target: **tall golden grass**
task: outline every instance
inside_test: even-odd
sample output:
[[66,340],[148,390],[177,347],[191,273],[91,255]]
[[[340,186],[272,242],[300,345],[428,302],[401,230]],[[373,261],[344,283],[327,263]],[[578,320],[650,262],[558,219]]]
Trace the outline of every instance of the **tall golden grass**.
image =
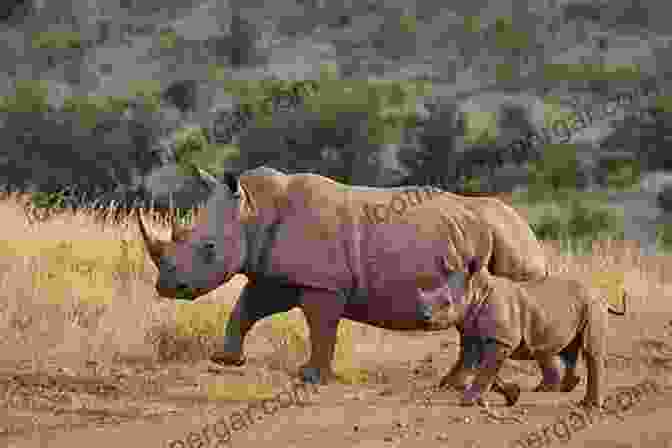
[[[131,218],[119,223],[104,223],[89,211],[60,214],[43,223],[29,223],[22,208],[26,198],[14,195],[0,201],[0,214],[3,218],[0,241],[0,362],[13,364],[29,362],[37,369],[55,365],[71,368],[84,367],[89,360],[104,364],[123,359],[176,360],[194,361],[207,358],[216,340],[221,336],[231,309],[246,279],[240,277],[192,303],[158,299],[154,290],[155,268],[145,254],[135,221]],[[619,288],[624,285],[630,295],[630,309],[637,312],[666,310],[670,307],[664,297],[672,297],[670,283],[672,257],[643,257],[634,251],[635,245],[617,241],[598,241],[591,255],[560,254],[560,242],[545,242],[552,272],[576,273],[595,283],[595,273],[613,273]],[[265,359],[272,367],[291,370],[308,357],[308,331],[300,311],[274,316],[253,329],[249,338],[270,349]],[[350,363],[356,339],[380,340],[385,331],[346,321],[340,326],[335,369],[344,381],[358,382],[366,379]],[[146,214],[146,219],[157,232],[167,234],[168,226],[153,214]]]

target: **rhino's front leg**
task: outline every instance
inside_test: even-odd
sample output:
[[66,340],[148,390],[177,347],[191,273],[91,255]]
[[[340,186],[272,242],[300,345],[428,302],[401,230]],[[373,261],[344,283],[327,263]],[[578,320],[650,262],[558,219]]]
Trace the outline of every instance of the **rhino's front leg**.
[[228,365],[235,365],[239,366],[245,364],[245,358],[243,354],[243,344],[245,336],[257,321],[276,313],[288,311],[299,305],[300,288],[279,284],[272,282],[257,281],[246,283],[227,323],[223,341],[219,344],[211,358],[213,362]]
[[331,366],[334,354],[338,325],[346,304],[346,298],[343,294],[317,289],[304,289],[301,298],[301,308],[306,318],[310,333],[311,347],[311,353],[309,361],[301,367],[300,372],[304,382],[325,384],[334,376]]
[[509,358],[512,352],[511,348],[494,340],[489,338],[483,342],[482,356],[479,369],[474,380],[470,385],[466,387],[461,404],[464,406],[472,406],[477,403],[483,404],[483,394],[487,393],[497,378],[497,376],[505,360]]

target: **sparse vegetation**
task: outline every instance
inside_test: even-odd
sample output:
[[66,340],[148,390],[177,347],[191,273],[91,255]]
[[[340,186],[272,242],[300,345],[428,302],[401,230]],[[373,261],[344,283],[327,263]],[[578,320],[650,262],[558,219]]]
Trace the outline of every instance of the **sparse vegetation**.
[[[157,359],[202,359],[207,356],[215,338],[220,337],[231,310],[236,288],[222,288],[211,295],[231,294],[226,303],[177,302],[160,304],[148,298],[153,297],[153,272],[134,226],[126,223],[102,229],[86,210],[59,216],[33,229],[26,221],[16,197],[1,203],[6,228],[0,247],[3,261],[2,275],[5,293],[0,298],[3,341],[15,341],[38,330],[37,315],[49,309],[55,322],[61,319],[72,324],[49,326],[49,331],[66,332],[45,338],[46,347],[25,346],[26,352],[38,357],[46,355],[68,332],[91,331],[89,357],[110,359],[126,355],[135,347]],[[611,224],[611,217],[575,200],[529,209],[532,224],[540,236],[557,240],[549,246],[575,250],[578,239],[593,240],[598,236],[603,240],[616,240],[602,230]],[[260,329],[275,348],[272,365],[291,370],[284,360],[290,359],[298,362],[308,354],[307,327],[294,311],[273,316]],[[354,383],[365,381],[367,372],[355,368],[353,346],[357,337],[352,323],[344,321],[339,328],[339,341],[336,353],[336,371],[343,381]],[[603,266],[603,257],[612,255],[593,251],[585,266]],[[553,269],[574,270],[572,255],[558,255],[563,264]],[[624,259],[628,269],[643,269],[633,264],[634,260]],[[116,332],[113,345],[101,346],[110,343],[109,332]],[[29,236],[26,230],[39,232],[40,238]],[[627,268],[606,264],[617,271]],[[23,324],[10,324],[21,317]],[[123,337],[114,328],[124,328]],[[162,225],[159,220],[149,217],[157,225]],[[602,284],[605,280],[596,278],[595,282]],[[72,232],[73,228],[81,229],[80,233]]]
[[33,48],[56,48],[60,49],[67,48],[80,48],[82,44],[82,39],[79,32],[50,32],[43,32],[35,33],[33,37],[32,44]]

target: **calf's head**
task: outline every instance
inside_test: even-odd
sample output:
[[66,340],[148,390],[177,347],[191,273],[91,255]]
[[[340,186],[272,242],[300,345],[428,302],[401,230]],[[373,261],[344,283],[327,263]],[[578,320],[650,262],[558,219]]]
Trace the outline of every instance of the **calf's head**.
[[[482,269],[482,263],[480,259],[476,257],[468,257],[465,261],[464,266],[464,270],[457,270],[445,269],[446,278],[445,285],[435,291],[427,293],[423,293],[425,300],[435,304],[435,308],[432,314],[432,321],[443,326],[448,326],[460,323],[464,318],[470,304],[471,290],[474,276]],[[430,297],[435,294],[437,297]]]
[[193,172],[210,188],[211,194],[203,210],[197,214],[193,228],[185,228],[173,224],[171,241],[163,241],[149,233],[138,209],[136,214],[140,230],[148,252],[159,272],[156,288],[157,293],[162,297],[192,300],[216,288],[230,280],[242,268],[246,255],[246,245],[239,213],[244,206],[245,194],[240,187],[237,178],[232,175],[227,175],[223,183],[196,167],[192,167]]

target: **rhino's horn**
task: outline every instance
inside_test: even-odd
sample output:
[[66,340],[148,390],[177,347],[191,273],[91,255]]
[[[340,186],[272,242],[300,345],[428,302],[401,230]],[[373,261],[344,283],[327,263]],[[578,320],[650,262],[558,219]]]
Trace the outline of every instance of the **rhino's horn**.
[[152,260],[158,268],[160,259],[163,251],[163,245],[161,241],[149,235],[147,231],[146,227],[139,208],[135,209],[139,227],[144,242],[148,252]]
[[171,238],[173,242],[184,241],[192,230],[188,227],[179,225],[174,219],[171,226]]

